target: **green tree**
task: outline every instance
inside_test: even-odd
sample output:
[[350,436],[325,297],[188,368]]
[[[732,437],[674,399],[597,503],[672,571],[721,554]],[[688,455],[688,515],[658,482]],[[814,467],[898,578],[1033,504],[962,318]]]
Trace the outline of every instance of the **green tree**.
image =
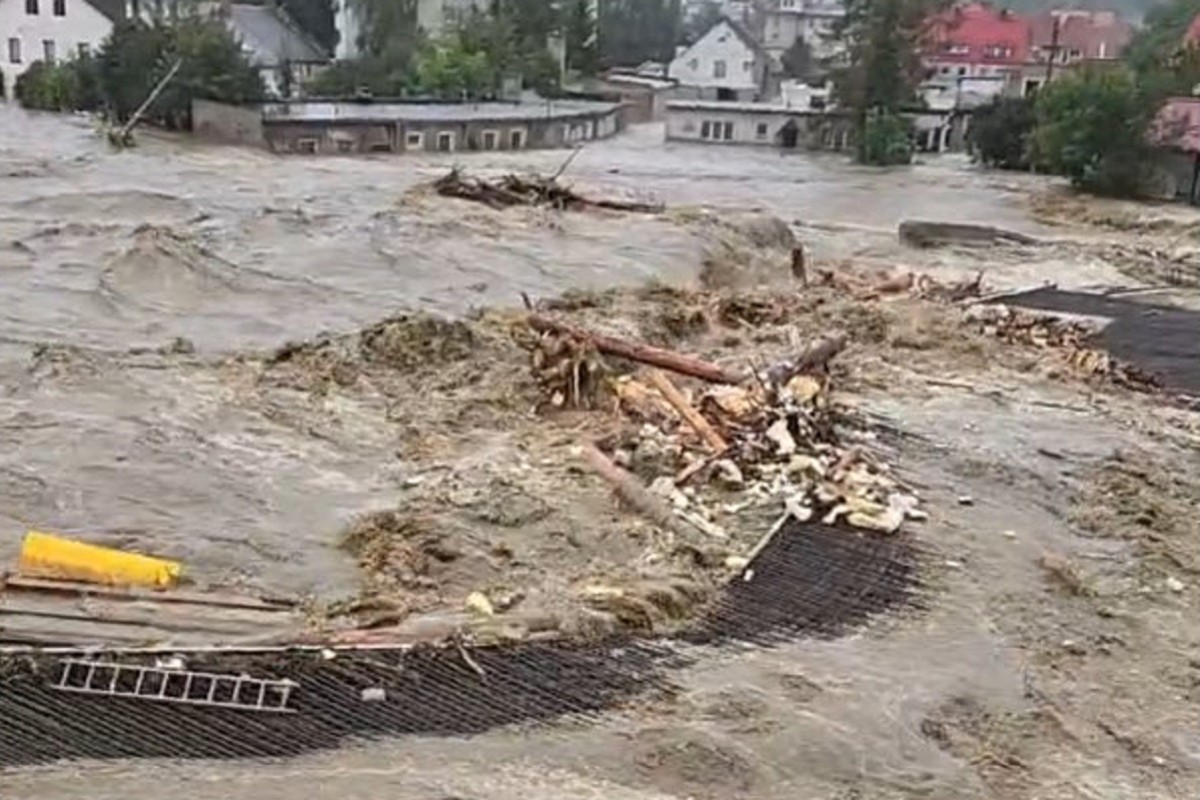
[[672,58],[682,25],[681,6],[679,0],[599,0],[598,32],[599,60],[602,66],[635,66],[646,60],[668,61]]
[[722,18],[724,14],[721,3],[716,0],[706,0],[682,21],[680,28],[680,41],[684,44],[692,44],[698,40]]
[[796,79],[807,79],[813,76],[817,70],[817,65],[812,53],[812,49],[803,39],[798,37],[781,56],[784,77]]
[[1200,12],[1200,0],[1176,0],[1165,4],[1155,6],[1148,11],[1142,25],[1128,47],[1125,57],[1128,64],[1137,74],[1142,75],[1158,70],[1172,59],[1184,48],[1183,40],[1190,23]]
[[337,45],[339,36],[335,21],[335,10],[333,0],[278,0],[280,5],[297,25],[327,51],[331,53]]
[[191,128],[190,106],[195,97],[231,103],[243,103],[261,99],[265,92],[258,71],[248,62],[240,45],[220,20],[190,15],[172,23],[158,22],[148,25],[139,21],[124,21],[118,24],[103,44],[96,60],[98,84],[106,105],[116,120],[126,121],[178,59],[182,67],[146,112],[147,119],[169,127]]
[[588,76],[596,74],[598,61],[598,47],[597,22],[592,13],[590,0],[568,0],[564,10],[563,27],[567,50],[567,67]]
[[1140,89],[1128,71],[1086,70],[1051,83],[1038,93],[1035,106],[1036,122],[1033,139],[1038,160],[1054,171],[1069,177],[1076,186],[1096,193],[1118,196],[1134,196],[1142,190],[1152,171],[1152,155],[1147,133],[1157,108]]
[[1028,169],[1030,162],[1031,139],[1035,123],[1034,102],[1031,98],[996,96],[990,103],[975,110],[971,120],[970,134],[974,148],[974,157],[981,163],[987,166],[1005,169]]
[[[923,70],[918,49],[927,30],[927,21],[943,4],[942,0],[845,0],[846,13],[833,31],[846,50],[845,64],[833,72],[835,94],[838,102],[853,112],[859,136],[858,159],[865,163],[877,163],[873,157],[893,157],[906,149],[900,140],[901,128],[894,120],[902,109],[913,101]],[[880,139],[886,135],[895,140],[884,145]],[[867,136],[869,119],[875,127]],[[903,131],[903,138],[907,143],[907,132]]]
[[417,62],[416,74],[418,83],[423,92],[445,99],[474,99],[490,93],[495,85],[494,71],[486,53],[480,50],[467,50],[458,40],[452,39],[427,47],[422,53]]
[[880,108],[874,108],[867,112],[859,142],[860,160],[864,163],[879,166],[907,164],[911,162],[913,153],[909,121],[901,114]]

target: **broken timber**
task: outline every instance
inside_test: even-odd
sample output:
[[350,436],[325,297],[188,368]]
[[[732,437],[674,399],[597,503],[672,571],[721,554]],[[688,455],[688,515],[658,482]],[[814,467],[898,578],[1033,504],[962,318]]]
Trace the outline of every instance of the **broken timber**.
[[578,327],[541,315],[533,314],[528,317],[528,323],[534,331],[565,335],[592,345],[600,352],[655,366],[713,383],[739,383],[743,376],[712,363],[695,357],[637,342],[632,342],[615,337],[590,332]]

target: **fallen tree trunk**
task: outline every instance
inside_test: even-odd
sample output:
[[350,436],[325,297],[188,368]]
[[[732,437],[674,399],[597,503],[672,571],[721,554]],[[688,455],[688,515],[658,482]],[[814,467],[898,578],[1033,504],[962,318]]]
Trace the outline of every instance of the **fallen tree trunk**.
[[533,314],[528,317],[528,323],[533,330],[540,332],[550,332],[568,336],[587,342],[603,353],[617,356],[641,363],[648,364],[713,383],[738,383],[744,377],[720,366],[695,357],[638,342],[633,342],[607,335],[593,333],[581,328],[541,315]]
[[660,527],[669,530],[675,530],[678,526],[671,508],[666,502],[653,494],[633,475],[614,463],[591,443],[583,443],[582,448],[584,458],[596,473],[612,486],[614,491],[622,501]]

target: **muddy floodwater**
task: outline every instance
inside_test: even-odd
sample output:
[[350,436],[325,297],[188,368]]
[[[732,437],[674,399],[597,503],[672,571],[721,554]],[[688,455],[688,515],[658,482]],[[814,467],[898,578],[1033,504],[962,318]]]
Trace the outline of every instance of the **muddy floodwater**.
[[[293,159],[146,132],[135,149],[113,153],[85,118],[35,115],[0,106],[0,571],[14,563],[23,531],[38,527],[180,558],[199,582],[326,598],[351,594],[361,578],[354,561],[334,545],[351,519],[370,509],[395,507],[399,487],[416,483],[391,431],[335,393],[288,405],[239,379],[241,360],[326,333],[349,333],[408,309],[457,316],[577,289],[697,283],[708,245],[695,220],[757,210],[786,221],[817,266],[916,269],[949,279],[981,273],[992,290],[1054,282],[1062,288],[1134,287],[1194,309],[1197,293],[1145,279],[1163,261],[1187,263],[1199,222],[1192,210],[1155,206],[1153,225],[1134,218],[1145,210],[1063,200],[1059,183],[1037,175],[983,173],[959,155],[929,158],[911,167],[868,171],[837,155],[781,154],[771,149],[664,144],[660,125],[642,126],[584,148],[565,174],[581,191],[663,202],[664,215],[492,210],[419,190],[455,164],[478,174],[557,170],[564,151]],[[904,352],[883,334],[854,361],[875,371],[854,385],[858,402],[909,435],[899,443],[901,471],[921,491],[931,518],[917,533],[932,551],[926,608],[899,613],[849,637],[711,655],[678,675],[678,697],[623,708],[599,723],[495,730],[469,739],[406,737],[278,762],[114,762],[47,766],[0,773],[0,797],[46,800],[178,796],[209,798],[467,799],[850,798],[1183,798],[1200,782],[1200,642],[1192,624],[1200,597],[1195,497],[1200,429],[1195,412],[1110,387],[1085,386],[1036,367],[994,363],[927,336]],[[904,219],[984,223],[1039,237],[1040,248],[914,250],[900,245],[895,228]],[[1047,577],[1048,550],[1074,563],[1066,589]],[[473,466],[487,466],[499,443],[478,434]],[[388,408],[391,422],[429,418],[429,408]]]

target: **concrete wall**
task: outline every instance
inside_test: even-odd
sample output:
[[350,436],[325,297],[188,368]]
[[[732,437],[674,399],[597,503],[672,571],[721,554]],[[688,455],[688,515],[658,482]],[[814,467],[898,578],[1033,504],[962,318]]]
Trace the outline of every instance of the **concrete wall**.
[[[37,0],[37,14],[28,14],[25,0],[0,0],[0,68],[3,72],[3,98],[11,98],[17,77],[25,72],[34,61],[46,60],[46,42],[50,42],[55,60],[62,60],[79,51],[82,44],[94,52],[113,29],[111,21],[85,0],[66,0],[61,8],[65,13],[60,16],[55,14],[54,0]],[[19,59],[11,59],[13,39],[18,43]]]
[[196,98],[192,103],[193,132],[199,136],[218,141],[262,147],[265,143],[261,112],[256,106],[237,106]]

